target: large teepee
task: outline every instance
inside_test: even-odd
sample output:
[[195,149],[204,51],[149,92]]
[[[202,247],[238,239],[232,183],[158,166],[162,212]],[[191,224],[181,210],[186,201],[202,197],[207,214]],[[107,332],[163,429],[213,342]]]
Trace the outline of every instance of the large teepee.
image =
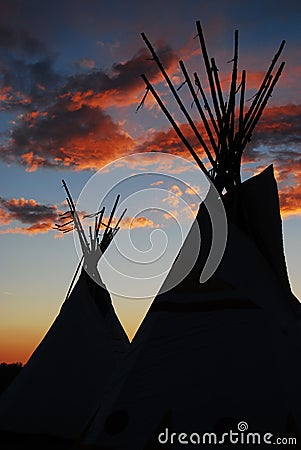
[[283,250],[282,227],[277,188],[272,166],[245,182],[241,182],[240,171],[242,153],[252,134],[283,68],[284,63],[273,73],[285,42],[283,42],[273,60],[259,89],[245,113],[246,71],[242,72],[240,84],[238,81],[238,32],[235,33],[233,65],[229,96],[226,101],[220,85],[218,72],[214,59],[209,59],[200,22],[196,23],[212,101],[207,99],[198,74],[194,74],[195,83],[202,98],[201,102],[183,62],[180,62],[184,80],[200,113],[206,136],[200,134],[152,46],[143,33],[143,37],[153,57],[212,166],[209,170],[178,125],[145,75],[147,92],[151,91],[183,143],[215,186],[226,209],[228,221],[228,238],[225,252],[219,268],[206,283],[200,284],[199,278],[210,250],[212,235],[211,222],[204,203],[201,204],[197,218],[165,283],[177,270],[177,266],[186,263],[194,236],[193,228],[199,226],[201,230],[202,246],[196,265],[187,277],[173,289],[157,296],[131,345],[123,366],[114,379],[99,411],[85,438],[85,443],[97,447],[118,450],[137,450],[163,448],[195,448],[199,438],[203,448],[211,448],[207,440],[203,445],[203,433],[215,433],[219,440],[224,432],[238,432],[238,422],[245,422],[250,432],[272,433],[275,439],[280,436],[301,438],[300,348],[301,336],[299,328],[300,306],[290,289]]
[[95,228],[89,244],[69,191],[65,182],[63,182],[67,195],[69,210],[61,216],[60,223],[55,227],[63,233],[70,231],[74,227],[78,233],[83,253],[83,268],[73,289],[71,287],[57,317],[44,338],[18,376],[0,398],[0,429],[19,433],[51,435],[73,440],[80,437],[99,408],[103,394],[112,376],[129,345],[128,339],[114,311],[109,293],[92,279],[99,276],[96,267],[99,259],[108,246],[118,230],[119,220],[114,228],[110,226],[117,204],[117,199],[107,224],[103,224],[104,208],[95,215]]

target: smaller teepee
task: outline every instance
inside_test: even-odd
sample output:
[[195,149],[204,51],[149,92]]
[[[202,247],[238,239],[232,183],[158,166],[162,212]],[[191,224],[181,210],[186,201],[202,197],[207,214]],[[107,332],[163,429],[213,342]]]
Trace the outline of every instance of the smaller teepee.
[[104,208],[95,215],[94,237],[90,228],[90,244],[87,238],[66,183],[63,181],[70,210],[63,214],[55,228],[65,233],[74,229],[78,232],[83,254],[77,273],[83,260],[84,267],[73,289],[71,285],[65,301],[57,317],[44,338],[38,346],[21,372],[0,398],[0,430],[31,434],[44,434],[74,440],[82,434],[101,404],[101,399],[115,369],[129,346],[129,341],[114,311],[109,293],[91,278],[99,277],[96,264],[116,234],[121,217],[114,228],[111,225],[118,201],[117,197],[107,225],[103,223]]

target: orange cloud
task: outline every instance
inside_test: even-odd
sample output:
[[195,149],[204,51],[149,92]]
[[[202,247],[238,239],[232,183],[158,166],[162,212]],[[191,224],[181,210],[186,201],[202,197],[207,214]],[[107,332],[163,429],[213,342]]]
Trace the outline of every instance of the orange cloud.
[[126,229],[129,228],[133,229],[138,228],[143,228],[147,227],[154,228],[155,226],[153,221],[147,218],[140,216],[142,217],[132,218],[124,218],[127,220],[122,221],[121,226],[121,227]]
[[0,230],[0,234],[18,234],[31,235],[45,233],[49,232],[53,227],[54,223],[50,221],[48,222],[39,222],[29,227],[22,227],[8,228],[4,230]]
[[199,186],[191,186],[193,187],[188,187],[185,191],[186,194],[195,196],[196,194],[200,194],[200,190]]
[[113,122],[110,116],[98,109],[84,106],[77,110],[70,110],[68,99],[63,99],[49,110],[47,115],[41,115],[31,118],[30,127],[27,115],[19,119],[18,126],[13,129],[10,139],[5,148],[0,150],[4,158],[9,161],[18,161],[21,165],[25,166],[27,171],[34,171],[41,167],[70,168],[74,170],[97,169],[116,158],[131,152],[134,147],[134,141],[122,128],[119,124]]
[[0,108],[2,110],[9,108],[24,106],[29,105],[31,102],[31,98],[27,95],[17,90],[15,90],[10,86],[4,86],[6,87],[0,88],[0,100],[3,104]]
[[170,192],[175,195],[178,196],[182,196],[183,194],[183,193],[179,187],[178,185],[172,185],[170,189],[169,188],[169,192]]
[[178,198],[183,196],[183,192],[182,191],[178,185],[174,184],[175,185],[172,185],[168,191],[168,196],[165,198],[161,200],[169,205],[174,208],[178,207],[180,202]]
[[[160,71],[154,61],[152,61],[146,48],[141,48],[132,58],[124,62],[117,63],[113,65],[109,74],[99,70],[95,70],[86,74],[77,74],[71,77],[66,84],[61,93],[61,98],[68,97],[70,101],[69,110],[74,110],[79,109],[84,106],[97,107],[103,109],[113,106],[129,106],[138,102],[144,89],[144,84],[141,78],[141,73],[146,73],[151,82],[155,84],[162,80]],[[171,48],[161,41],[156,44],[158,54],[162,62],[167,70],[173,70],[177,63],[177,57]]]
[[0,101],[3,102],[7,102],[7,101],[12,99],[12,97],[10,93],[11,89],[9,86],[6,86],[0,90]]
[[151,186],[158,186],[163,184],[165,183],[161,180],[154,182],[149,185]]
[[55,205],[43,205],[37,202],[33,199],[25,199],[22,197],[18,199],[14,198],[9,200],[0,197],[0,223],[1,227],[9,225],[15,220],[24,224],[30,224],[26,227],[20,227],[20,226],[5,228],[0,230],[0,234],[27,234],[31,235],[39,233],[47,233],[53,226],[58,217],[59,211]]
[[286,188],[279,192],[279,197],[282,215],[285,216],[296,214],[301,214],[301,184],[297,185],[299,186],[291,186]]
[[[126,229],[144,228],[146,227],[155,228],[156,226],[152,220],[147,218],[143,216],[136,217],[124,216],[122,220],[119,225],[121,229],[128,230]],[[114,218],[111,223],[111,226],[115,227],[116,223],[116,219]],[[108,218],[104,218],[104,223],[108,223]]]
[[293,130],[296,123],[296,120],[300,120],[301,112],[301,104],[289,104],[287,105],[268,107],[265,110],[261,120],[258,124],[256,131],[263,132],[270,132],[281,131],[282,133],[286,132],[288,135],[292,129]]
[[0,226],[9,224],[11,221],[10,214],[4,210],[2,209],[0,209]]
[[136,104],[139,100],[139,96],[141,95],[141,86],[137,86],[137,90],[133,91],[131,97],[128,93],[115,89],[107,90],[99,93],[92,90],[83,91],[78,91],[73,94],[70,94],[70,103],[69,107],[68,107],[70,111],[79,109],[83,106],[87,106],[95,108],[99,107],[103,109],[113,106],[128,106],[132,104]]

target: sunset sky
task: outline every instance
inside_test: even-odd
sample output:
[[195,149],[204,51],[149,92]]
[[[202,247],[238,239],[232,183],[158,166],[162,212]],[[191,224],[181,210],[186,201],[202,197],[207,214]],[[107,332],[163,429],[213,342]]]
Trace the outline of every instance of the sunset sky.
[[[61,179],[66,179],[75,199],[94,173],[116,159],[135,153],[166,152],[192,160],[149,93],[141,110],[135,112],[146,90],[140,75],[145,73],[158,90],[179,124],[186,123],[170,98],[157,68],[141,38],[140,32],[147,34],[177,87],[183,82],[178,63],[183,58],[190,73],[197,70],[206,85],[195,24],[196,20],[201,20],[210,54],[216,58],[223,89],[228,89],[232,55],[234,30],[239,28],[240,44],[239,68],[247,70],[247,99],[254,95],[281,41],[287,40],[281,60],[287,61],[284,72],[245,153],[242,178],[248,178],[273,162],[278,183],[283,221],[285,250],[292,289],[301,300],[300,264],[301,260],[301,33],[300,25],[301,4],[295,0],[277,2],[268,0],[246,2],[214,0],[197,1],[184,0],[140,2],[136,1],[70,0],[51,1],[25,0],[1,0],[0,7],[0,229],[1,260],[0,283],[0,362],[26,361],[53,321],[63,301],[78,261],[71,233],[60,239],[52,228],[60,211],[66,210]],[[115,299],[118,313],[129,334],[132,335],[146,309],[146,301]],[[139,240],[163,223],[149,214],[136,223],[135,229]],[[166,192],[177,194],[175,182],[165,186]],[[135,171],[135,167],[129,165],[122,169],[127,177]],[[153,170],[154,159],[145,159],[145,169]],[[149,185],[160,182],[149,179]]]

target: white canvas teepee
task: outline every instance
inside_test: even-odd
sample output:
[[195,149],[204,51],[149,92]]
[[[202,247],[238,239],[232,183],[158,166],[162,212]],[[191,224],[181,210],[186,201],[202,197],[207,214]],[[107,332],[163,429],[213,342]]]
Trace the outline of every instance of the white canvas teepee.
[[[282,238],[282,227],[277,188],[272,166],[242,184],[240,173],[241,156],[284,67],[282,62],[274,76],[273,71],[284,46],[282,42],[251,105],[245,114],[246,71],[242,71],[241,81],[238,86],[238,32],[235,33],[233,67],[228,100],[224,99],[214,58],[209,59],[201,26],[197,21],[197,30],[208,79],[211,99],[209,103],[196,72],[194,80],[205,104],[203,108],[183,62],[179,62],[185,82],[199,111],[206,136],[201,135],[148,39],[142,35],[170,90],[212,165],[209,171],[144,74],[146,89],[152,93],[178,135],[201,169],[214,184],[225,207],[228,220],[228,239],[223,259],[213,276],[204,284],[199,283],[200,274],[208,257],[212,240],[212,226],[205,202],[201,204],[197,218],[165,282],[168,287],[178,266],[185,265],[194,242],[193,227],[200,227],[203,244],[198,259],[192,271],[181,283],[167,292],[164,285],[152,305],[131,345],[121,370],[115,376],[99,410],[83,442],[94,447],[118,450],[143,450],[161,448],[194,448],[199,438],[203,448],[212,448],[202,441],[203,433],[216,433],[217,439],[222,438],[222,433],[237,432],[238,423],[244,421],[252,432],[271,433],[275,436],[294,436],[301,439],[301,394],[299,382],[301,376],[300,349],[301,343],[300,320],[300,304],[291,292],[286,269]],[[241,95],[237,109],[236,95]],[[188,440],[192,434],[194,441]]]
[[[20,433],[53,435],[68,439],[76,439],[82,434],[101,404],[101,399],[121,358],[128,349],[129,341],[116,315],[108,292],[97,284],[83,268],[80,276],[72,292],[63,304],[57,317],[44,338],[18,376],[0,398],[0,429]],[[94,248],[91,241],[90,248],[86,247],[83,231],[80,227],[80,222],[70,195],[67,191],[71,199],[69,217],[70,214],[83,243],[84,265],[91,272],[90,262],[95,264],[101,255],[100,249],[102,242]],[[109,244],[114,234],[112,230],[107,231],[105,246]],[[60,225],[63,231],[67,230],[66,225]],[[95,244],[97,239],[97,233],[95,233]],[[96,223],[99,231],[100,224]]]
[[[249,231],[229,217],[229,236],[226,250],[220,266],[212,278],[203,285],[199,283],[199,276],[210,246],[203,248],[195,268],[184,281],[170,291],[157,296],[131,345],[123,367],[115,378],[86,437],[85,442],[103,448],[140,450],[162,448],[158,436],[171,445],[171,434],[215,432],[220,438],[223,432],[236,431],[239,421],[248,422],[251,432],[271,433],[277,436],[301,436],[301,394],[299,383],[301,372],[300,354],[301,334],[298,327],[299,305],[289,288],[284,261],[280,230],[281,223],[275,179],[271,168],[242,184],[237,198],[228,199],[228,208],[239,205],[249,217],[247,221]],[[210,222],[202,205],[197,218],[206,242],[210,242]],[[189,248],[188,241],[194,236],[190,233],[175,264],[185,263],[185,248]],[[261,240],[266,243],[270,240],[274,246],[267,249],[260,245]],[[173,448],[182,448],[175,436]],[[277,258],[268,254],[270,250],[278,254]]]

